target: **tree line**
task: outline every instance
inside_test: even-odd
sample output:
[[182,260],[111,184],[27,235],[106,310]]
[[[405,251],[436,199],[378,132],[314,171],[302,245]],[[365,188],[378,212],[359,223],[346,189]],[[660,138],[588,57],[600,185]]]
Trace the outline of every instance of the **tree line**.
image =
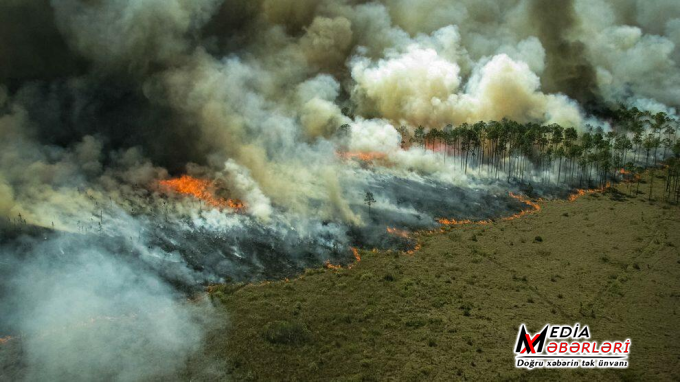
[[678,121],[662,112],[654,113],[623,107],[616,111],[608,122],[612,127],[611,131],[589,125],[581,132],[572,127],[563,127],[557,124],[520,123],[509,119],[498,121],[482,121],[472,124],[464,123],[458,126],[448,125],[441,129],[418,127],[412,132],[404,126],[398,129],[402,137],[402,148],[418,146],[442,155],[444,161],[454,161],[466,174],[473,170],[489,172],[498,179],[502,176],[508,181],[552,183],[581,188],[591,188],[604,187],[608,182],[618,180],[635,181],[640,182],[642,173],[649,168],[652,179],[662,170],[665,181],[664,199],[677,201],[680,196],[679,180],[680,144],[678,137]]

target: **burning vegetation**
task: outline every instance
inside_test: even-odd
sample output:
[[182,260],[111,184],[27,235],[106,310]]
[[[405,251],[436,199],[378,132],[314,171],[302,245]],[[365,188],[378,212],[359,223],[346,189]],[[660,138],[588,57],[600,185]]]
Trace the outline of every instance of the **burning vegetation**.
[[218,188],[215,181],[195,178],[188,175],[182,175],[181,177],[167,180],[162,180],[158,182],[162,189],[178,194],[192,197],[196,199],[210,207],[221,209],[231,209],[237,211],[241,211],[245,209],[244,203],[235,199],[229,199],[221,197],[216,194]]
[[[361,262],[361,257],[358,249],[354,247],[350,247],[350,250],[353,256],[354,263],[351,263],[347,265],[347,269],[352,269],[354,265],[355,264]],[[326,260],[323,265],[326,269],[334,270],[338,270],[343,269],[343,266],[338,264],[332,264],[330,260]]]
[[606,184],[598,188],[592,189],[578,189],[567,198],[568,202],[573,202],[580,198],[580,197],[598,192],[603,192],[610,188],[611,187],[611,183],[607,182]]
[[[167,0],[168,7],[158,7],[157,1],[16,0],[0,2],[0,228],[0,301],[24,295],[28,311],[50,306],[42,315],[25,314],[6,326],[0,320],[0,343],[8,342],[6,335],[45,325],[40,319],[77,304],[52,294],[47,304],[40,294],[17,289],[25,280],[44,279],[54,270],[82,252],[90,256],[41,289],[53,291],[66,284],[74,296],[93,291],[110,291],[109,296],[89,295],[85,305],[97,307],[121,293],[118,278],[107,284],[104,277],[74,287],[68,282],[105,260],[116,260],[101,275],[136,281],[142,274],[151,280],[132,289],[152,292],[132,308],[159,301],[175,307],[174,292],[194,291],[209,283],[256,282],[293,277],[308,268],[351,266],[361,260],[361,250],[388,250],[411,254],[421,248],[420,233],[444,231],[443,225],[485,224],[519,218],[540,211],[541,198],[566,197],[569,190],[578,189],[569,201],[622,180],[648,185],[648,196],[677,204],[680,199],[680,151],[677,85],[680,81],[677,59],[678,16],[656,2],[636,2],[650,12],[634,12],[609,0],[593,8],[588,1],[562,1],[553,7],[538,6],[538,1],[461,0],[450,6],[439,0],[301,0]],[[169,348],[162,358],[171,363],[190,352],[173,340],[143,329],[133,332],[154,348],[141,347],[138,354]],[[163,379],[157,371],[141,375],[97,374],[99,362],[92,359],[90,380]],[[191,332],[199,342],[200,332],[187,317],[179,326],[168,321],[166,333]],[[113,369],[129,370],[162,363],[132,356]],[[56,375],[70,375],[43,354],[28,354],[36,364],[48,365]],[[62,347],[84,356],[76,341],[66,341]],[[120,341],[111,353],[126,354],[129,341]],[[18,278],[16,269],[41,269]],[[643,173],[650,170],[650,182],[642,183]],[[150,286],[168,286],[160,294]],[[95,310],[94,318],[108,315]]]
[[396,228],[391,227],[387,227],[387,231],[389,234],[404,238],[410,238],[410,232]]
[[[521,195],[510,192],[508,197],[510,197],[530,207],[530,208],[521,210],[521,211],[510,216],[502,217],[498,220],[507,221],[514,220],[530,214],[536,213],[541,210],[541,206],[537,203]],[[474,224],[481,225],[487,225],[493,223],[494,219],[481,220],[473,221],[475,220],[465,219],[460,220],[441,218],[437,220],[440,224],[449,226]]]
[[377,160],[386,159],[386,153],[376,152],[340,152],[336,155],[341,158],[346,160],[353,159],[362,161],[367,162],[371,162]]

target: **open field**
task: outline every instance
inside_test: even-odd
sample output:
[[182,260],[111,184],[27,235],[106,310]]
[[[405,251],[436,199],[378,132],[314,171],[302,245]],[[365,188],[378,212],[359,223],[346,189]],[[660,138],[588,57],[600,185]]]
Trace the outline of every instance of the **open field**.
[[[516,220],[448,227],[442,232],[420,234],[422,248],[412,255],[393,252],[361,252],[361,261],[350,269],[309,271],[298,279],[258,285],[216,287],[211,296],[221,303],[229,328],[211,333],[203,355],[227,360],[229,371],[236,380],[448,380],[457,379],[544,380],[677,380],[680,376],[680,332],[678,315],[680,292],[680,208],[660,202],[648,202],[645,193],[633,198],[616,191],[628,192],[626,184],[610,192],[588,194],[574,201],[542,201],[542,211]],[[572,325],[577,322],[590,327],[593,341],[632,339],[629,370],[515,370],[513,350],[519,324],[525,322],[532,333],[547,323]],[[199,363],[190,366],[185,376],[189,376]]]

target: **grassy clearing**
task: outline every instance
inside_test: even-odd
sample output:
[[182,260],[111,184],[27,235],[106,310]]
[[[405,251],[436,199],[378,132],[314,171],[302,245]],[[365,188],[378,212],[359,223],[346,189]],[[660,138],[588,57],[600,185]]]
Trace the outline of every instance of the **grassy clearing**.
[[[680,334],[678,314],[680,291],[680,208],[660,203],[649,203],[643,194],[634,199],[613,193],[586,195],[572,203],[560,201],[544,202],[542,212],[519,219],[484,226],[472,225],[447,228],[444,233],[421,234],[422,249],[410,256],[394,252],[362,252],[362,261],[350,270],[311,270],[296,280],[257,285],[218,287],[213,295],[230,323],[228,330],[211,333],[204,354],[227,361],[230,374],[237,380],[330,380],[334,381],[491,379],[510,380],[677,380],[680,376]],[[513,348],[519,323],[526,323],[532,332],[546,324],[588,324],[595,341],[632,338],[629,370],[536,370],[530,372],[514,369]]]

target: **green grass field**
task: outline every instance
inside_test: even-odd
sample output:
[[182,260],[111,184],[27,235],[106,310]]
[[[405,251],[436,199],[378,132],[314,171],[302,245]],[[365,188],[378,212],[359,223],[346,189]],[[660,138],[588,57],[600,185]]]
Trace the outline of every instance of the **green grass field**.
[[[422,249],[411,255],[394,252],[361,252],[362,260],[351,269],[331,270],[310,270],[298,279],[259,285],[228,285],[215,288],[211,297],[219,305],[218,318],[228,325],[211,333],[201,357],[225,361],[233,380],[294,381],[451,380],[679,380],[680,376],[680,319],[680,208],[661,202],[648,202],[645,194],[632,198],[615,191],[586,195],[575,201],[545,201],[540,212],[518,219],[490,224],[447,227],[443,232],[419,234]],[[592,341],[632,339],[630,366],[628,370],[515,370],[513,348],[520,322],[534,333],[547,323],[572,325],[577,322],[590,327]],[[199,362],[188,367],[187,378],[200,366]],[[626,184],[617,188],[627,193]]]

